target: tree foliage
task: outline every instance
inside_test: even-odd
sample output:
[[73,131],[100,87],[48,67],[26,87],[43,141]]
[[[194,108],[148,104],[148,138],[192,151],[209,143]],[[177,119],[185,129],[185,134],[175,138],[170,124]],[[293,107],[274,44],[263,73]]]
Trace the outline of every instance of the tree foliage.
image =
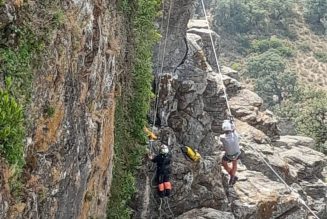
[[305,8],[304,15],[306,19],[307,22],[312,25],[315,29],[325,32],[327,27],[327,1],[325,0],[306,0],[305,4]]
[[302,92],[300,92],[295,96],[287,101],[283,102],[281,105],[276,108],[275,112],[280,116],[292,120],[295,124],[298,133],[301,134],[312,137],[316,142],[316,147],[318,150],[327,154],[327,93],[322,91],[310,90],[306,89]]
[[[291,72],[286,69],[286,65],[281,55],[279,55],[278,51],[274,49],[271,49],[250,59],[247,65],[247,69],[246,74],[251,78],[255,79],[255,88],[259,95],[263,98],[265,102],[268,106],[272,106],[278,103],[280,103],[287,98],[294,95],[297,90],[297,78],[295,74]],[[274,94],[277,98],[278,96],[277,100],[274,100]]]
[[288,20],[292,12],[292,8],[293,0],[222,0],[217,2],[216,15],[214,19],[217,27],[222,29],[230,33],[244,33],[253,32],[270,33],[275,31],[277,27],[287,30]]
[[291,47],[287,43],[280,39],[274,36],[272,37],[267,39],[259,40],[255,40],[252,44],[252,48],[253,52],[259,53],[263,53],[271,49],[276,49],[279,55],[286,57],[290,57],[293,55],[293,51]]

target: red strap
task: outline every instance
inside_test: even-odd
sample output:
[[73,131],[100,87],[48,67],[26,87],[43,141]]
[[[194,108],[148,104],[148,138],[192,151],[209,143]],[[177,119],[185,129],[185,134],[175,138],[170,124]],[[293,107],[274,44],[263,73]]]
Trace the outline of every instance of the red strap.
[[172,186],[170,182],[164,182],[164,188],[167,190],[171,190],[172,188]]
[[164,183],[160,183],[158,186],[158,188],[160,192],[164,191],[165,188]]

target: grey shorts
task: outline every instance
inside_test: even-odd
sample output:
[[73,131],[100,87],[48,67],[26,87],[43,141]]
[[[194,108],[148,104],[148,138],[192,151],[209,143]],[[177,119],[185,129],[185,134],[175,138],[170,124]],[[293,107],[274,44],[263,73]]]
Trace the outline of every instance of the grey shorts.
[[240,153],[233,156],[230,156],[225,154],[222,159],[223,161],[232,162],[232,161],[240,159]]

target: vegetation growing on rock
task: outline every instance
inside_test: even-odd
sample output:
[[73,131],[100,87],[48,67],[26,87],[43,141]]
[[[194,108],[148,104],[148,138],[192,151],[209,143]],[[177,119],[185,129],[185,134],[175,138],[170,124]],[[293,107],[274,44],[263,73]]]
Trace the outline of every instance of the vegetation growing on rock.
[[[0,83],[0,117],[0,152],[11,166],[11,175],[9,181],[10,189],[13,196],[17,198],[21,195],[21,190],[23,186],[21,175],[25,163],[24,156],[24,151],[27,122],[25,116],[26,111],[29,107],[32,90],[33,79],[38,68],[39,61],[42,59],[41,55],[44,51],[45,46],[50,40],[51,33],[63,22],[62,17],[58,16],[61,12],[59,4],[59,1],[35,1],[33,5],[28,2],[22,2],[18,1],[13,5],[7,6],[16,9],[9,12],[16,13],[9,16],[16,18],[2,26],[0,29],[0,75],[2,79]],[[7,8],[4,1],[0,1],[0,6]]]
[[113,180],[111,190],[111,196],[108,211],[108,218],[130,218],[131,212],[128,207],[128,203],[135,191],[135,174],[137,169],[141,162],[145,149],[144,145],[146,139],[142,129],[147,124],[146,116],[150,105],[150,101],[153,96],[151,89],[151,84],[153,79],[152,70],[152,60],[153,46],[158,41],[159,36],[154,25],[154,21],[157,15],[159,8],[160,0],[139,0],[137,1],[121,0],[121,11],[131,19],[129,24],[134,31],[130,33],[133,40],[134,49],[131,51],[133,59],[130,67],[132,72],[128,77],[120,78],[123,87],[127,87],[131,86],[130,90],[125,90],[117,101],[115,120],[115,154],[113,176]]

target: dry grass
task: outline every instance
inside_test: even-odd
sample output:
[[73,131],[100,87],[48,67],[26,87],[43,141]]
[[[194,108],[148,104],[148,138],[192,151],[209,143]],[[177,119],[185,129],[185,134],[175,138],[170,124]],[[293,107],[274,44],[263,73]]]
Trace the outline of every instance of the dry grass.
[[294,72],[298,73],[300,80],[303,84],[308,84],[320,89],[327,90],[327,63],[322,62],[318,60],[315,56],[316,53],[327,52],[327,37],[315,34],[310,30],[308,25],[304,21],[302,10],[298,9],[297,12],[298,13],[297,18],[293,27],[296,31],[298,35],[298,40],[294,42],[290,42],[298,49],[293,58],[290,62],[290,67]]

